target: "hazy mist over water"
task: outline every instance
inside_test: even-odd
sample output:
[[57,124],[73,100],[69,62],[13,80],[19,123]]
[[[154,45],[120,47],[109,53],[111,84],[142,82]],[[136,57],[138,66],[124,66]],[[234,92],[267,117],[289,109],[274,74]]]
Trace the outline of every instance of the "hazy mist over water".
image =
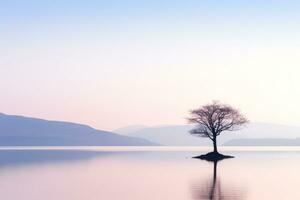
[[207,151],[209,148],[181,147],[99,147],[81,147],[71,148],[57,147],[11,148],[0,149],[0,193],[2,198],[8,200],[22,199],[27,200],[36,200],[40,199],[51,200],[57,199],[72,200],[92,200],[107,199],[111,200],[128,199],[134,200],[141,199],[151,200],[158,199],[231,199],[247,199],[251,200],[262,199],[296,199],[300,198],[298,187],[300,178],[297,172],[300,166],[300,148],[294,147],[262,147],[245,147],[224,148],[220,150],[227,154],[234,155],[235,159],[229,159],[214,163],[191,158]]

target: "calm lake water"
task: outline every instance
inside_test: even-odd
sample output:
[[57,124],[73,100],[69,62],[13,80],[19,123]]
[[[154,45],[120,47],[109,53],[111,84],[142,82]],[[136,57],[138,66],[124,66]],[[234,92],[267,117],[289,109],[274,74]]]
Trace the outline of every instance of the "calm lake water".
[[0,148],[0,189],[1,199],[10,200],[129,200],[197,200],[201,199],[244,200],[276,199],[280,200],[300,199],[300,147],[248,147],[220,148],[221,152],[235,156],[235,158],[223,160],[216,163],[193,159],[191,157],[207,152],[210,148],[174,147],[91,147],[61,148],[51,147],[41,148],[37,147],[31,148]]

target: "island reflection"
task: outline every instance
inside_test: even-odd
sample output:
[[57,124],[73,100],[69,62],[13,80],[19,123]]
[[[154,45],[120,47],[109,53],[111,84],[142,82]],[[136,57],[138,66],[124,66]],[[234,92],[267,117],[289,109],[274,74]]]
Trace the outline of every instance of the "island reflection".
[[218,177],[217,171],[218,163],[222,161],[210,161],[213,165],[213,171],[212,175],[209,179],[205,180],[200,180],[191,186],[193,199],[198,200],[241,200],[246,199],[245,192],[241,188],[233,187],[229,185],[222,184],[221,178]]

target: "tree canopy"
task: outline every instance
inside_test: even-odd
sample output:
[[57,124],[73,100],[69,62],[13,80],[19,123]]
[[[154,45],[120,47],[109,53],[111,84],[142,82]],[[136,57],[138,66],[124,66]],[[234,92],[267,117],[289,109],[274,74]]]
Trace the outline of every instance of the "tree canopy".
[[249,121],[236,109],[229,105],[220,103],[215,100],[213,103],[202,106],[201,107],[190,112],[191,116],[188,119],[189,122],[198,124],[198,126],[190,131],[191,134],[202,137],[206,137],[210,139],[214,142],[215,150],[216,152],[216,138],[224,131],[234,131],[238,129]]

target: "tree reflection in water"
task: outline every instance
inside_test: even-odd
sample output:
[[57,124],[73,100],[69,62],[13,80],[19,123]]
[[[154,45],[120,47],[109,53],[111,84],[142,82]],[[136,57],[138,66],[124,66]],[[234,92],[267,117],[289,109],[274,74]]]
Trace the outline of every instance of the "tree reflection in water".
[[218,160],[214,161],[209,161],[213,163],[213,173],[212,177],[204,182],[197,182],[199,183],[193,185],[192,188],[192,194],[194,199],[197,200],[242,200],[246,198],[245,196],[245,192],[240,188],[234,187],[232,187],[228,185],[222,185],[221,179],[217,177],[217,166],[219,161]]

